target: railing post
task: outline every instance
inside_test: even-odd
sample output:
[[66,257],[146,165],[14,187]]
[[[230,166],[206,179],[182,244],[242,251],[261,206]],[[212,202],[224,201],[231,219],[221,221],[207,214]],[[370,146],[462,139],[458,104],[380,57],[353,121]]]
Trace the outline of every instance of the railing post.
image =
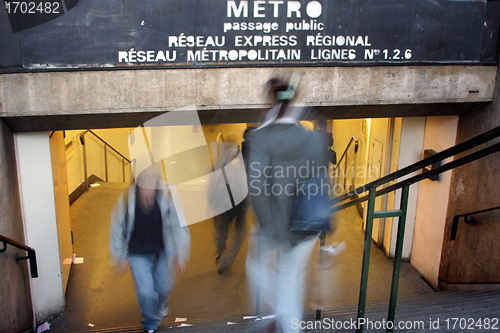
[[345,157],[343,177],[343,187],[345,191],[346,189],[346,182],[348,169],[348,162],[347,164],[348,158],[348,153],[346,149]]
[[105,169],[105,181],[108,182],[108,171],[107,154],[107,146],[108,145],[104,144],[104,153]]
[[[372,236],[374,213],[375,202],[376,196],[376,188],[372,187],[369,191],[369,198],[367,208],[367,216],[365,233],[365,237],[363,259],[361,281],[359,297],[357,323],[359,324],[360,318],[364,318],[365,314],[366,297],[367,293],[367,288],[369,269],[370,254],[371,250]],[[358,326],[356,332],[361,333],[363,330],[364,325],[359,325]]]
[[[401,203],[400,206],[401,214],[399,217],[398,226],[396,247],[392,280],[390,301],[389,305],[388,322],[392,322],[394,324],[395,315],[400,274],[402,257],[403,245],[405,229],[407,210],[410,184],[406,184],[402,189]],[[394,330],[388,326],[387,332],[391,332]]]
[[86,150],[85,139],[85,134],[84,132],[81,136],[81,141],[83,149],[83,162],[84,168],[85,186],[85,191],[88,191],[89,185],[88,181],[87,168]]
[[33,278],[37,278],[38,276],[37,263],[36,259],[36,255],[35,251],[28,251],[28,256],[30,268],[31,276]]
[[122,168],[123,178],[123,182],[126,182],[125,175],[125,161],[123,157],[122,159]]

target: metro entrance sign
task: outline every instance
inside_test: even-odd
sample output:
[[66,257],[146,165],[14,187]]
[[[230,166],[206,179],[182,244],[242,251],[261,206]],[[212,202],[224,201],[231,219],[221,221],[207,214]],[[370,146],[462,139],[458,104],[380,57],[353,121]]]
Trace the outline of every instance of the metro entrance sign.
[[66,68],[151,66],[155,67],[272,66],[303,65],[312,66],[434,63],[495,63],[498,34],[498,14],[498,7],[486,1],[420,0],[416,1],[398,0],[153,0],[146,1],[126,0],[65,0],[59,1],[4,1],[4,10],[0,10],[0,33],[7,47],[0,50],[0,68],[24,67],[29,69],[46,68]]

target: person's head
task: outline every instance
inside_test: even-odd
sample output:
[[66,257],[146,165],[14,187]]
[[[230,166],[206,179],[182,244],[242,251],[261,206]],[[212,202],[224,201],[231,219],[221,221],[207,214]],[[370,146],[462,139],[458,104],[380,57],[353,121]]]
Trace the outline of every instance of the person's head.
[[140,173],[136,180],[137,188],[137,196],[140,204],[143,209],[148,210],[152,209],[156,195],[156,191],[160,184],[160,172],[156,166],[151,166]]
[[289,88],[289,83],[280,78],[272,78],[267,82],[267,86],[269,90],[269,96],[272,100],[272,104],[275,105],[281,102],[281,106],[277,115],[276,119],[282,118],[285,114],[289,103],[290,103],[290,99],[284,99],[280,98],[280,93],[286,92]]
[[318,127],[318,129],[322,130],[326,130],[327,128],[327,124],[326,120],[320,120],[317,125]]
[[278,97],[278,92],[282,91],[286,91],[288,88],[288,82],[287,82],[280,78],[275,77],[269,80],[266,85],[269,91],[269,96],[272,100],[274,104],[278,102],[280,102],[280,100]]

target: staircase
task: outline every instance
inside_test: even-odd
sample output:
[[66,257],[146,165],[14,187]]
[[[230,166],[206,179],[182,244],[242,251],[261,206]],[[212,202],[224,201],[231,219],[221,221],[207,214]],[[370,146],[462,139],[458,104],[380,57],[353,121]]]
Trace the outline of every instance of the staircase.
[[[472,330],[466,330],[473,318],[475,325],[480,318],[482,323],[485,318],[495,319],[497,329],[500,330],[500,291],[494,292],[443,292],[398,298],[397,308],[395,320],[396,326],[400,321],[408,325],[408,329],[393,328],[395,332],[407,331],[430,332],[453,332],[472,331],[477,332],[484,331],[493,332],[477,326],[471,325]],[[356,319],[357,311],[357,303],[341,305],[322,313],[322,318],[333,318],[342,321]],[[374,322],[378,321],[387,320],[387,312],[389,300],[382,300],[378,301],[367,301],[366,318]],[[365,326],[367,332],[383,332],[385,329],[368,329],[371,327]],[[420,329],[415,329],[417,322],[424,322]],[[439,319],[439,326],[430,328],[430,320],[434,326]],[[330,330],[317,330],[317,332],[333,332]],[[333,330],[334,331],[355,331],[353,330]],[[310,314],[311,319],[315,318]]]
[[[399,332],[405,331],[410,332],[493,332],[500,329],[500,291],[493,292],[439,292],[431,294],[398,298],[396,318],[396,325],[403,324],[401,328],[395,326],[394,331]],[[242,316],[204,320],[192,320],[174,323],[175,318],[167,318],[159,328],[157,332],[181,332],[185,333],[204,332],[255,332],[271,323],[271,319],[258,320],[252,319],[245,320]],[[305,313],[303,326],[305,332],[354,332],[355,328],[352,323],[356,322],[358,303],[352,303],[339,305],[331,309],[323,310],[320,322],[324,325],[321,330],[318,322],[314,323],[315,311],[309,311]],[[389,300],[379,300],[366,302],[366,319],[370,323],[365,326],[365,332],[384,332],[383,320],[386,324]],[[110,329],[88,330],[80,332],[90,333],[125,332],[142,332],[143,328],[139,326],[129,326]],[[490,329],[484,329],[488,320]],[[184,324],[193,326],[180,326]],[[336,326],[342,328],[336,330]],[[317,329],[312,328],[315,324]]]

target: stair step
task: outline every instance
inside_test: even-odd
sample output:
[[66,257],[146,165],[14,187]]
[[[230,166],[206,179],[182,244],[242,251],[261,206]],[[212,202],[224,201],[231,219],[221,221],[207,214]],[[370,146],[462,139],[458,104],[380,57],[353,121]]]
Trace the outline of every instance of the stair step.
[[[500,292],[438,292],[430,294],[424,294],[416,296],[402,297],[398,299],[395,322],[423,322],[425,326],[420,332],[457,332],[464,331],[457,322],[454,329],[452,318],[467,319],[471,318],[475,321],[486,318],[499,318],[500,308]],[[261,326],[272,324],[271,320],[256,321],[253,319],[243,320],[243,316],[226,318],[218,318],[191,320],[185,323],[164,322],[159,328],[157,332],[172,332],[177,331],[185,333],[203,332],[208,333],[217,332],[253,332]],[[323,310],[321,318],[331,323],[331,320],[344,322],[352,320],[356,321],[358,303],[347,303]],[[365,317],[373,322],[387,319],[388,306],[389,300],[381,300],[367,301],[366,306]],[[143,328],[139,326],[131,326],[108,329],[85,330],[85,333],[143,332]],[[316,313],[312,308],[304,313],[304,321],[314,321]],[[439,329],[430,329],[430,320],[439,320],[440,325]],[[396,327],[393,332],[405,332],[416,331],[411,329],[400,329]],[[337,330],[308,330],[316,332],[332,332]],[[373,330],[365,329],[364,332],[381,332],[381,330]],[[228,321],[236,324],[228,326]],[[183,323],[191,326],[181,327]],[[484,331],[477,328],[474,332]],[[446,319],[450,319],[448,326]]]

